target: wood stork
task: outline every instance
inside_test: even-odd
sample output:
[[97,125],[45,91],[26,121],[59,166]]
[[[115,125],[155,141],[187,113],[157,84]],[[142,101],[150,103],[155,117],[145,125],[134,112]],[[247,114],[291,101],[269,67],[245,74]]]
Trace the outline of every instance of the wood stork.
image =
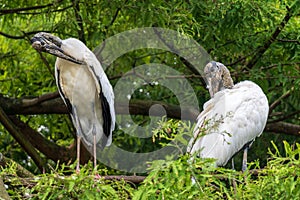
[[89,150],[93,152],[94,160],[94,165],[96,168],[96,145],[102,148],[111,144],[112,140],[112,131],[114,130],[115,124],[114,93],[109,81],[105,73],[95,55],[80,41],[74,38],[70,38],[63,40],[48,33],[42,32],[38,33],[31,39],[32,45],[36,50],[46,52],[58,56],[55,65],[55,72],[56,82],[59,92],[71,115],[72,121],[76,129],[77,141],[77,164],[76,171],[80,170],[79,164],[80,158],[80,140],[84,143]]
[[211,61],[205,66],[204,70],[205,78],[207,82],[211,99],[204,104],[202,111],[197,118],[197,122],[195,127],[193,136],[188,145],[187,152],[191,153],[203,158],[212,158],[216,159],[215,164],[217,166],[223,166],[238,152],[244,148],[243,165],[241,170],[246,171],[247,155],[247,151],[256,137],[260,136],[263,131],[266,124],[269,110],[268,101],[265,95],[260,87],[251,81],[243,81],[234,85],[229,71],[222,63]]

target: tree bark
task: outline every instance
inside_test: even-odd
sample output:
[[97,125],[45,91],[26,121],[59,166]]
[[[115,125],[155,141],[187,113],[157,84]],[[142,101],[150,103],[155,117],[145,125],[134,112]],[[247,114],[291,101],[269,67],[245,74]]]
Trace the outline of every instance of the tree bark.
[[37,166],[41,171],[42,173],[45,169],[44,162],[36,150],[28,140],[24,139],[22,131],[17,127],[15,125],[6,114],[0,106],[0,121],[2,124],[10,133],[14,138],[22,147],[34,161]]
[[24,178],[33,178],[34,176],[33,174],[19,164],[14,161],[11,159],[4,157],[0,152],[0,166],[4,168],[7,166],[13,165],[12,164],[16,166],[16,173],[19,177]]
[[2,177],[0,177],[0,199],[3,200],[1,199],[6,200],[10,200],[11,199],[7,192],[3,182]]
[[[67,109],[62,100],[59,96],[57,92],[53,93],[50,93],[37,97],[18,99],[4,97],[0,95],[0,104],[6,114],[11,115],[17,115],[22,114],[22,115],[45,114],[66,114],[68,113]],[[117,114],[134,115],[142,115],[149,116],[149,110],[153,105],[158,104],[162,105],[166,112],[168,117],[178,119],[195,121],[199,113],[195,108],[189,107],[181,107],[177,105],[168,104],[163,102],[156,101],[136,100],[132,100],[129,104],[129,108],[127,108],[127,104],[123,102],[116,102],[115,105]],[[274,123],[268,123],[265,129],[265,131],[282,134],[294,135],[299,136],[300,129],[300,125],[284,122],[278,122]],[[161,112],[157,112],[158,115]]]
[[277,122],[275,123],[271,123],[266,125],[265,131],[270,132],[278,133],[282,133],[290,135],[300,136],[300,125],[293,124],[285,122]]

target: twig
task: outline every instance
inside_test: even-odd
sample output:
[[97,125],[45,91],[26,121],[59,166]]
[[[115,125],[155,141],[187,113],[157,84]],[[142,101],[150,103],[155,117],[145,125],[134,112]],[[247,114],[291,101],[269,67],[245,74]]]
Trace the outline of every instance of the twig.
[[8,38],[13,39],[22,39],[26,38],[26,35],[36,34],[34,33],[42,32],[40,31],[36,31],[26,32],[26,34],[25,36],[25,34],[24,34],[20,36],[11,35],[0,31],[0,35],[1,35]]
[[272,103],[269,108],[269,114],[272,113],[273,110],[280,104],[283,99],[289,97],[294,90],[294,87],[293,87],[285,93]]
[[61,2],[62,2],[62,0],[58,0],[54,3],[50,3],[45,5],[32,6],[30,7],[20,8],[4,9],[0,9],[0,13],[3,14],[7,14],[20,13],[24,11],[34,10],[41,9],[53,6],[53,5],[58,4]]
[[300,62],[295,62],[291,63],[284,63],[274,64],[267,66],[259,68],[262,70],[265,70],[280,66],[280,65],[283,66],[288,65],[286,66],[295,65],[299,65],[300,63]]
[[119,180],[117,181],[123,180],[127,182],[129,182],[137,184],[143,182],[145,180],[146,176],[132,176],[116,175],[106,175],[108,176],[104,176],[102,177],[106,180]]
[[59,98],[59,94],[57,90],[56,92],[49,93],[39,96],[35,98],[27,99],[23,99],[22,101],[24,109],[26,107],[27,107],[39,104],[45,101],[46,101],[57,98],[58,96]]
[[297,110],[293,112],[278,118],[273,120],[268,121],[268,123],[273,123],[283,121],[287,119],[289,119],[294,116],[300,113],[300,110]]
[[298,40],[284,39],[277,39],[277,41],[283,42],[296,43],[299,45],[300,45],[300,41]]
[[38,53],[41,59],[46,66],[49,72],[52,76],[55,80],[55,76],[52,70],[48,61],[47,60],[40,51],[36,50]]
[[[105,29],[107,29],[111,26],[112,26],[115,21],[116,20],[118,16],[120,11],[122,10],[120,9],[124,6],[119,6],[121,7],[118,7],[112,19],[109,24],[105,26]],[[124,4],[127,4],[128,0],[125,0]]]
[[[196,67],[183,57],[181,56],[181,52],[179,52],[183,49],[178,49],[172,44],[168,43],[162,35],[158,30],[154,28],[155,29],[153,29],[158,38],[162,41],[164,45],[170,49],[171,51],[172,52],[178,55],[181,61],[193,74],[197,75],[201,75],[199,70]],[[204,80],[202,79],[200,79],[201,82],[204,87],[206,86],[206,84]],[[203,53],[201,49],[196,49],[195,52],[200,51],[202,55],[202,53]],[[196,58],[201,59],[196,55],[189,55],[192,57],[198,57]],[[208,60],[206,62],[210,61],[209,60],[209,58],[204,58]],[[191,48],[193,48],[192,46]],[[196,46],[197,48],[197,45]]]
[[80,9],[79,0],[72,0],[72,3],[75,16],[77,24],[79,28],[77,29],[78,37],[82,42],[86,44],[86,40],[84,34],[84,29],[83,20],[80,14]]
[[287,12],[280,24],[278,25],[268,40],[261,46],[257,49],[257,52],[253,57],[248,63],[246,66],[247,68],[251,69],[259,60],[262,56],[269,48],[274,41],[276,41],[276,40],[278,36],[284,29],[289,20],[293,17],[294,13],[297,8],[297,3],[295,3],[291,8],[287,7]]

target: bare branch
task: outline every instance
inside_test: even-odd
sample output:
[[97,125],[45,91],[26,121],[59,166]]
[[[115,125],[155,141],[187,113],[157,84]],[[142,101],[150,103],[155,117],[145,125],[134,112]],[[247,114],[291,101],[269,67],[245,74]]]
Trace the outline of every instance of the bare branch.
[[7,192],[3,182],[2,177],[0,177],[0,199],[6,200],[10,200],[11,199]]
[[27,107],[39,104],[45,101],[57,98],[59,97],[59,94],[57,90],[56,92],[50,93],[48,93],[44,95],[39,96],[39,97],[27,99],[25,97],[22,101],[24,107]]
[[79,0],[72,0],[72,3],[75,16],[77,24],[79,28],[77,30],[79,40],[80,40],[84,43],[86,44],[85,36],[84,35],[84,31],[83,20],[80,14],[80,9]]
[[261,46],[257,49],[257,52],[248,63],[246,66],[247,68],[251,69],[258,61],[262,56],[269,48],[274,41],[276,41],[276,40],[278,36],[284,29],[286,25],[289,21],[295,14],[295,11],[299,8],[296,6],[298,6],[296,2],[291,8],[288,8],[287,6],[287,12],[280,24],[278,25],[268,40]]
[[75,146],[71,146],[70,148],[67,148],[63,146],[60,146],[55,143],[48,140],[42,135],[38,132],[33,129],[15,116],[9,116],[10,120],[15,124],[16,127],[23,131],[21,133],[23,140],[25,139],[32,144],[33,147],[39,150],[39,152],[43,153],[46,157],[56,162],[60,161],[63,163],[67,163],[71,160],[74,161],[75,159]]
[[284,39],[277,39],[277,41],[282,42],[296,43],[296,44],[300,45],[300,41],[298,40]]
[[[68,113],[67,109],[62,100],[59,96],[57,92],[53,92],[55,93],[50,93],[37,97],[29,99],[16,99],[0,96],[0,104],[5,112],[11,115],[22,114],[26,115],[31,114],[66,114]],[[179,119],[190,120],[194,121],[199,113],[195,108],[189,107],[181,107],[177,105],[173,105],[158,101],[135,100],[131,100],[128,107],[128,103],[122,102],[115,102],[116,110],[117,114],[134,115],[142,115],[149,116],[149,110],[153,105],[158,104],[163,106],[167,113],[168,117],[173,118]],[[297,135],[298,125],[292,126],[289,124],[281,124],[281,122],[274,123],[270,122],[267,126],[266,131],[280,133]],[[294,88],[292,88],[284,94],[271,104],[270,109],[271,114],[273,110],[284,98],[286,98],[291,95]],[[287,129],[283,128],[277,129],[271,127],[283,127],[287,126]],[[291,131],[291,127],[297,128]]]
[[4,9],[0,9],[0,14],[7,14],[20,13],[24,11],[35,10],[41,9],[53,6],[53,5],[58,4],[61,2],[62,2],[62,0],[58,0],[54,3],[50,3],[45,5],[32,6],[30,7],[20,8]]
[[144,181],[146,177],[144,176],[132,176],[116,175],[106,175],[108,176],[104,176],[102,177],[106,180],[118,180],[116,181],[124,180],[124,181],[133,183],[138,184]]
[[289,63],[284,63],[274,64],[267,66],[259,68],[262,70],[266,70],[280,66],[284,66],[299,65],[300,63],[300,62],[293,62]]
[[294,116],[299,114],[300,112],[300,110],[297,110],[288,114],[284,114],[284,115],[276,119],[269,121],[269,123],[273,123],[283,121],[289,119],[290,119]]
[[277,122],[275,123],[271,123],[266,125],[265,131],[274,133],[285,134],[289,135],[300,136],[300,125],[293,124],[284,122]]
[[293,91],[294,91],[294,87],[293,87],[285,93],[272,103],[269,108],[269,114],[272,113],[273,110],[280,104],[282,100],[290,96]]
[[8,34],[1,31],[0,30],[0,35],[1,35],[8,38],[13,39],[23,39],[27,38],[27,35],[31,35],[35,34],[39,32],[50,32],[48,31],[41,30],[39,31],[23,32],[23,35],[17,36]]
[[119,14],[119,12],[120,12],[122,7],[126,4],[127,4],[128,0],[125,0],[124,4],[122,6],[118,7],[112,19],[109,24],[104,27],[107,29],[111,26],[112,26],[115,21],[117,18]]
[[[171,52],[173,52],[179,56],[179,58],[184,65],[194,74],[197,75],[201,75],[198,69],[191,63],[185,58],[179,55],[182,55],[182,53],[179,53],[183,50],[182,49],[178,49],[172,44],[168,43],[165,39],[157,29],[153,29],[155,33],[158,37],[163,43],[163,44],[171,50]],[[206,86],[205,80],[201,79],[200,80],[203,86]],[[198,51],[203,53],[201,49],[196,49],[193,51],[197,52]],[[194,57],[198,57],[196,58],[200,59],[199,57],[194,55],[190,55],[191,58]],[[206,60],[207,63],[210,60]],[[210,58],[206,58],[204,59],[208,59]]]
[[44,162],[30,142],[23,137],[21,129],[20,129],[17,127],[15,125],[6,114],[0,106],[0,121],[2,124],[10,133],[14,138],[22,147],[29,155],[33,160],[39,169],[43,172],[45,168],[44,163]]
[[16,165],[16,174],[20,177],[29,178],[33,178],[34,176],[34,175],[22,166],[13,160],[8,158],[4,156],[0,153],[1,157],[0,155],[0,166],[3,167],[9,166],[13,164],[15,167]]
[[50,74],[51,74],[54,79],[55,79],[55,75],[51,69],[50,65],[46,58],[43,56],[42,52],[41,52],[37,50],[36,50],[38,53],[41,59],[46,66]]
[[[33,114],[67,114],[68,112],[66,107],[64,103],[60,97],[54,98],[57,93],[52,93],[29,99],[19,99],[7,98],[0,95],[0,105],[2,105],[5,112],[11,115],[20,114],[28,115]],[[117,114],[122,114],[145,115],[149,115],[149,110],[153,105],[158,104],[162,105],[165,109],[167,113],[168,117],[174,118],[181,119],[195,120],[197,115],[199,114],[197,110],[191,107],[187,107],[181,108],[180,106],[169,104],[163,102],[157,101],[135,100],[131,100],[129,106],[129,114],[128,111],[127,103],[123,102],[115,102],[116,110]],[[185,111],[181,115],[181,110]]]

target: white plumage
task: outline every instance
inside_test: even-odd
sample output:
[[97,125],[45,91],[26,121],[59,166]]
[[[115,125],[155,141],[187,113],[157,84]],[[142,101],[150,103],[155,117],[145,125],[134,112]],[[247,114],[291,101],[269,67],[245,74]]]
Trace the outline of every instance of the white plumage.
[[32,40],[32,46],[38,50],[47,52],[57,56],[55,67],[55,72],[56,82],[61,96],[68,108],[74,125],[77,131],[77,157],[78,161],[77,170],[79,170],[80,146],[80,139],[84,142],[94,155],[94,163],[96,166],[96,144],[101,147],[108,146],[112,143],[112,132],[114,129],[115,123],[114,95],[113,90],[105,73],[95,55],[79,40],[72,38],[61,40],[59,38],[47,33],[37,33]]
[[[195,128],[193,138],[190,140],[187,151],[192,154],[197,153],[197,155],[203,158],[212,158],[216,159],[216,166],[224,166],[234,155],[253,141],[256,137],[260,136],[263,131],[267,121],[268,112],[269,108],[267,98],[259,86],[250,81],[243,81],[235,85],[234,86],[232,80],[224,80],[227,79],[231,79],[229,72],[223,64],[215,62],[210,62],[205,69],[208,86],[212,98],[204,104],[203,111],[199,114]],[[228,84],[223,84],[227,82]]]
[[[114,101],[114,97],[113,90],[106,75],[96,57],[81,41],[73,38],[70,38],[62,41],[61,49],[68,55],[70,55],[78,60],[83,61],[85,64],[77,64],[58,57],[55,65],[56,79],[59,90],[66,104],[70,103],[72,107],[72,119],[77,129],[78,136],[82,136],[83,141],[90,146],[93,142],[93,137],[92,132],[96,132],[96,143],[98,143],[100,139],[104,140],[107,146],[111,145],[112,137],[112,132],[114,129],[115,122]],[[103,112],[101,102],[103,100],[100,96],[101,91],[109,104],[109,109],[111,117],[111,124],[109,134],[107,138],[104,134],[103,125],[104,124],[102,112]],[[73,112],[76,107],[76,117]]]

